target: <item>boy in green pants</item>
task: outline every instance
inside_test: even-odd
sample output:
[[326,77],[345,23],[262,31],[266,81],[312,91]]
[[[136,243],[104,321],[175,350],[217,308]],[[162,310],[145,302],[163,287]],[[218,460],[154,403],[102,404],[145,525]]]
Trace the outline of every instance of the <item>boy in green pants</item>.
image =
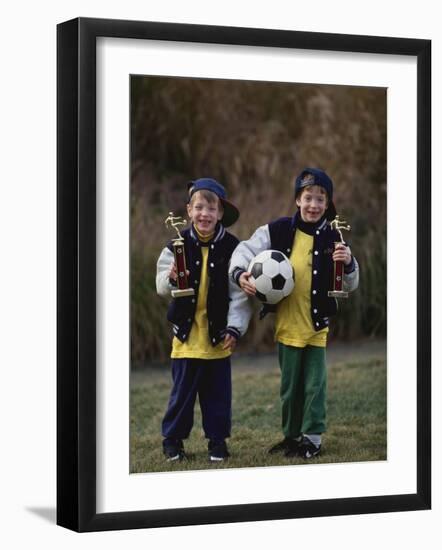
[[281,218],[258,228],[249,240],[241,242],[232,255],[229,272],[234,280],[249,297],[257,293],[247,268],[250,262],[257,254],[267,249],[279,250],[289,257],[295,273],[295,288],[289,296],[274,306],[265,304],[260,318],[270,311],[276,312],[275,327],[275,339],[278,343],[279,359],[281,374],[282,431],[285,438],[270,449],[270,453],[282,452],[288,457],[298,456],[308,459],[320,454],[323,434],[326,429],[326,400],[327,378],[325,351],[327,340],[329,318],[337,312],[336,299],[328,296],[333,276],[334,261],[342,261],[344,265],[343,287],[348,293],[358,287],[359,273],[358,264],[349,247],[340,242],[339,233],[329,225],[337,214],[333,201],[333,182],[325,172],[316,168],[305,168],[295,180],[295,202],[298,210],[293,217]]

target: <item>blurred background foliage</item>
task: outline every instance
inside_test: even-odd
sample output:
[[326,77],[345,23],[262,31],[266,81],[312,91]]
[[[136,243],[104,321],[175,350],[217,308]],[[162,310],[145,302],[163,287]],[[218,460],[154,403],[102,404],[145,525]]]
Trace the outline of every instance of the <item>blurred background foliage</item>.
[[[348,237],[361,268],[360,289],[348,299],[339,301],[340,310],[331,327],[331,339],[355,339],[363,337],[385,337],[386,327],[386,90],[379,88],[158,77],[131,76],[131,339],[133,364],[165,360],[170,353],[171,331],[166,318],[167,300],[156,295],[155,287],[156,260],[172,233],[164,226],[164,220],[171,209],[178,215],[185,215],[187,181],[201,177],[213,177],[225,185],[229,197],[241,210],[240,220],[229,230],[240,239],[248,239],[256,228],[274,219],[294,212],[293,189],[294,178],[306,166],[323,168],[332,178],[335,185],[335,203],[339,213],[351,223],[352,231]],[[273,349],[273,320],[269,314],[262,322],[255,315],[246,336],[242,340],[238,351],[261,352]]]

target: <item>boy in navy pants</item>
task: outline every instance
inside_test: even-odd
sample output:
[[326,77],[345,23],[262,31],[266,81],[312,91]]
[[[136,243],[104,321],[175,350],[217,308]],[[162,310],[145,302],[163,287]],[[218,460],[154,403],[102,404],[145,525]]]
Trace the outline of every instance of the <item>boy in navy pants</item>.
[[[189,184],[189,194],[187,210],[192,226],[182,232],[186,257],[189,285],[195,289],[195,295],[173,299],[168,309],[168,319],[172,324],[174,334],[171,353],[173,386],[168,405],[162,424],[163,451],[168,461],[181,460],[186,457],[183,442],[188,437],[193,426],[194,405],[198,394],[201,409],[203,429],[208,442],[209,461],[218,462],[225,460],[229,455],[225,439],[230,437],[232,389],[230,356],[234,349],[238,338],[246,331],[251,314],[247,296],[235,285],[229,282],[228,265],[233,251],[238,243],[238,239],[224,229],[231,225],[240,217],[237,208],[227,200],[224,187],[214,179],[202,178]],[[176,282],[177,277],[171,241],[163,250],[157,262],[157,293],[168,297]]]

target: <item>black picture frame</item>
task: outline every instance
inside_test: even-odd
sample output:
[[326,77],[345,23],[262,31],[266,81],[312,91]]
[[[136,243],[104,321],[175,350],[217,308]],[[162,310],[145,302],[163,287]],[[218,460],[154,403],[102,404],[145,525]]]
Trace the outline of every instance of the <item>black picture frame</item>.
[[[331,34],[262,29],[81,18],[57,25],[57,177],[58,187],[57,210],[57,285],[57,524],[79,532],[294,518],[420,510],[431,508],[431,294],[431,214],[429,197],[431,190],[431,40]],[[390,54],[415,57],[417,61],[417,208],[417,349],[416,364],[417,386],[417,493],[354,498],[345,498],[292,502],[280,502],[108,513],[96,513],[96,389],[96,297],[97,293],[96,272],[97,245],[96,240],[96,37],[106,37],[220,44],[293,48],[339,52]]]

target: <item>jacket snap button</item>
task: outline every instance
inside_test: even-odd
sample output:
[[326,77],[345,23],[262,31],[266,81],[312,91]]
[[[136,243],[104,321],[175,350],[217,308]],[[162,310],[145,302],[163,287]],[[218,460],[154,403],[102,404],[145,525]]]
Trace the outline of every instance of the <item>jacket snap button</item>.
[[319,310],[315,309],[313,311],[316,315],[318,311]]
[[315,295],[316,295],[317,291],[315,290],[314,289],[312,293]]

